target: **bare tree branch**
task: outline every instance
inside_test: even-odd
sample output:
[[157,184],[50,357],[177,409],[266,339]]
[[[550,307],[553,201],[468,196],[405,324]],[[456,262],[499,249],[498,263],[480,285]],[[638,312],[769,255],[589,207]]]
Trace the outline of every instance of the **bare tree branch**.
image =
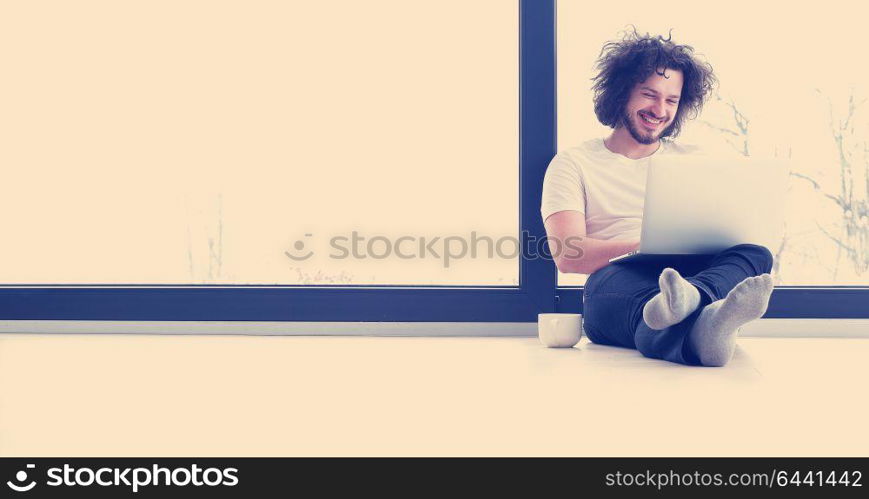
[[739,137],[738,133],[730,129],[716,126],[709,122],[710,121],[702,120],[699,122],[713,129],[719,132]]
[[822,233],[823,233],[831,240],[841,249],[846,251],[850,258],[856,258],[857,253],[855,249],[849,246],[844,243],[839,239],[832,235],[828,232],[819,224],[815,222],[816,225]]
[[[807,181],[811,183],[813,187],[816,191],[822,191],[821,187],[816,181],[809,177],[805,175],[795,172],[791,171],[790,175],[794,177],[800,178]],[[822,195],[830,199],[834,202],[841,208],[846,211],[848,208],[844,200],[837,196],[832,195],[825,192],[821,192]]]

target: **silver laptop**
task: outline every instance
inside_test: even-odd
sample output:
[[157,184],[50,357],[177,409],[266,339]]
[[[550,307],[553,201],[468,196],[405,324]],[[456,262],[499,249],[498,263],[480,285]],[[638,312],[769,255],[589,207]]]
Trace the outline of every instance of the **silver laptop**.
[[774,252],[780,244],[784,234],[784,208],[786,184],[790,169],[788,160],[734,158],[697,155],[654,157],[648,170],[639,250],[610,259],[612,263],[656,258],[672,255],[710,255],[737,244],[750,243],[764,245]]

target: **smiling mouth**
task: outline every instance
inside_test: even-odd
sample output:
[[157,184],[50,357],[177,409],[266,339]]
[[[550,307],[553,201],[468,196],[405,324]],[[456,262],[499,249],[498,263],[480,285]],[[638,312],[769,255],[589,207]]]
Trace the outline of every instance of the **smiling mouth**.
[[640,117],[644,125],[648,128],[656,128],[665,121],[662,119],[658,119],[654,118],[649,115],[642,112],[637,113]]

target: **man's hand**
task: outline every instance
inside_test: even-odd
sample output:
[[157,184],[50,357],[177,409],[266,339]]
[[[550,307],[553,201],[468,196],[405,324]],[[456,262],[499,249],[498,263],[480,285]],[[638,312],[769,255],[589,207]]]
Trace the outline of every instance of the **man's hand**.
[[568,210],[552,214],[544,221],[550,249],[557,267],[561,272],[589,274],[609,264],[609,259],[637,250],[640,246],[640,241],[615,241],[587,238],[584,214],[578,211]]

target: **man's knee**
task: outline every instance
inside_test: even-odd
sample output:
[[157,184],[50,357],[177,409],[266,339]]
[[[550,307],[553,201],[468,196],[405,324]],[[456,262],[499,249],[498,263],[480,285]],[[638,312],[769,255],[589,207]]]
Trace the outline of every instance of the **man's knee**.
[[772,252],[766,246],[747,243],[734,246],[728,249],[727,251],[738,251],[748,255],[753,259],[751,260],[757,262],[761,273],[769,273],[773,269],[774,259]]

